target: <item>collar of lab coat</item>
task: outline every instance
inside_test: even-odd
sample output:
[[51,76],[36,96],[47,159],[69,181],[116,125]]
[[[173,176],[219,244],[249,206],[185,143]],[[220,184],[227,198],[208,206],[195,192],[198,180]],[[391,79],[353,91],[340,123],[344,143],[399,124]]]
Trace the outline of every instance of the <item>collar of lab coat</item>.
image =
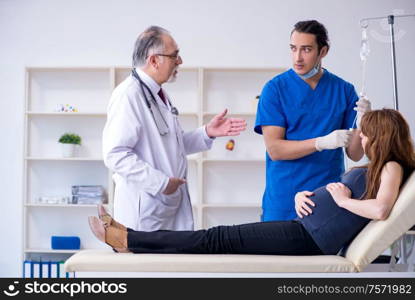
[[136,71],[139,76],[144,83],[148,86],[155,97],[157,97],[161,87],[156,81],[143,71],[141,69],[137,68],[136,67]]

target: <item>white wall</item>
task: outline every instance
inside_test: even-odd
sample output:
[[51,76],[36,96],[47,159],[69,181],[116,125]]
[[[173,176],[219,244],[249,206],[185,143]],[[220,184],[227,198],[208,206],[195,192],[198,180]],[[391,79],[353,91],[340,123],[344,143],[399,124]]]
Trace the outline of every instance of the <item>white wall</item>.
[[[138,33],[151,24],[160,25],[170,30],[180,46],[185,66],[260,67],[290,67],[288,45],[290,32],[294,23],[299,20],[316,18],[325,24],[329,31],[332,47],[324,63],[328,69],[354,84],[358,90],[361,82],[359,53],[360,41],[360,30],[358,22],[363,17],[382,16],[394,13],[415,14],[415,0],[343,0],[339,1],[309,0],[286,1],[268,0],[247,1],[243,0],[211,0],[200,1],[174,0],[142,1],[134,0],[114,1],[92,0],[88,1],[74,0],[70,1],[40,0],[34,1],[0,0],[0,93],[1,97],[0,126],[4,145],[0,150],[0,169],[2,173],[0,184],[2,194],[0,202],[0,277],[18,276],[21,266],[20,255],[21,251],[22,179],[24,66],[94,66],[129,65],[133,43]],[[368,64],[368,94],[376,108],[392,105],[391,67],[389,45],[384,39],[388,37],[388,32],[379,21],[370,24],[371,33],[370,38],[372,51]],[[415,18],[396,19],[398,78],[400,98],[400,108],[409,121],[415,133],[415,100],[413,96],[413,77],[415,45]]]

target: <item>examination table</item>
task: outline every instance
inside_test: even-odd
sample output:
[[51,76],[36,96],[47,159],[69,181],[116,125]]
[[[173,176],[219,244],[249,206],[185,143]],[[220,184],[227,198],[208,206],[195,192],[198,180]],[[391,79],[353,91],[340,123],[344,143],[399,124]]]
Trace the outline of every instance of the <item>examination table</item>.
[[121,272],[133,276],[138,275],[143,276],[156,274],[167,277],[172,273],[193,274],[226,274],[230,276],[242,273],[255,276],[255,274],[290,273],[343,273],[360,272],[404,234],[415,224],[415,171],[405,184],[387,220],[372,220],[355,238],[348,247],[343,256],[328,255],[308,256],[262,255],[210,254],[149,254],[115,253],[112,249],[82,250],[68,259],[65,264],[65,271],[70,272],[76,272],[77,277],[81,277],[85,274],[92,274],[96,276]]

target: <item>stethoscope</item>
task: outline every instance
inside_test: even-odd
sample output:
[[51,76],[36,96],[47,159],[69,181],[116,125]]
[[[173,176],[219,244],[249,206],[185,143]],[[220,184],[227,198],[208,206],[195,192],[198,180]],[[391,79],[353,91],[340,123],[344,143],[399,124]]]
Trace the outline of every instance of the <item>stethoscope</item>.
[[[144,83],[137,73],[134,68],[132,71],[132,76],[137,79],[140,85],[143,96],[147,106],[149,109],[160,134],[163,136],[169,133],[169,128],[167,123],[164,117],[161,112],[158,104],[152,92],[148,86]],[[178,116],[179,114],[177,108],[172,105],[169,99],[167,99],[170,107],[170,111],[173,115]],[[151,101],[147,98],[147,93],[144,92],[144,87],[151,96]],[[153,105],[155,108],[157,109],[153,109]]]

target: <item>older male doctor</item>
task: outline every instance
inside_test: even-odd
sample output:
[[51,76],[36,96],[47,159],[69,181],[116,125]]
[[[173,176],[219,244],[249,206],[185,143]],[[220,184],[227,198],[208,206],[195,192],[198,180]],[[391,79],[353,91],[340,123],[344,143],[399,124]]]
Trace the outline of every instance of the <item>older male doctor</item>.
[[115,184],[114,217],[129,228],[145,231],[164,230],[192,230],[194,225],[191,203],[186,180],[187,172],[187,162],[186,155],[211,149],[214,137],[237,135],[246,128],[246,122],[241,119],[225,117],[227,110],[216,116],[206,125],[193,131],[184,133],[178,119],[178,111],[165,91],[161,88],[162,84],[175,78],[179,66],[182,62],[177,44],[167,30],[153,25],[139,35],[134,47],[132,74],[121,83],[113,92],[108,109],[108,117],[103,133],[103,152],[105,165],[115,173],[113,177]]

